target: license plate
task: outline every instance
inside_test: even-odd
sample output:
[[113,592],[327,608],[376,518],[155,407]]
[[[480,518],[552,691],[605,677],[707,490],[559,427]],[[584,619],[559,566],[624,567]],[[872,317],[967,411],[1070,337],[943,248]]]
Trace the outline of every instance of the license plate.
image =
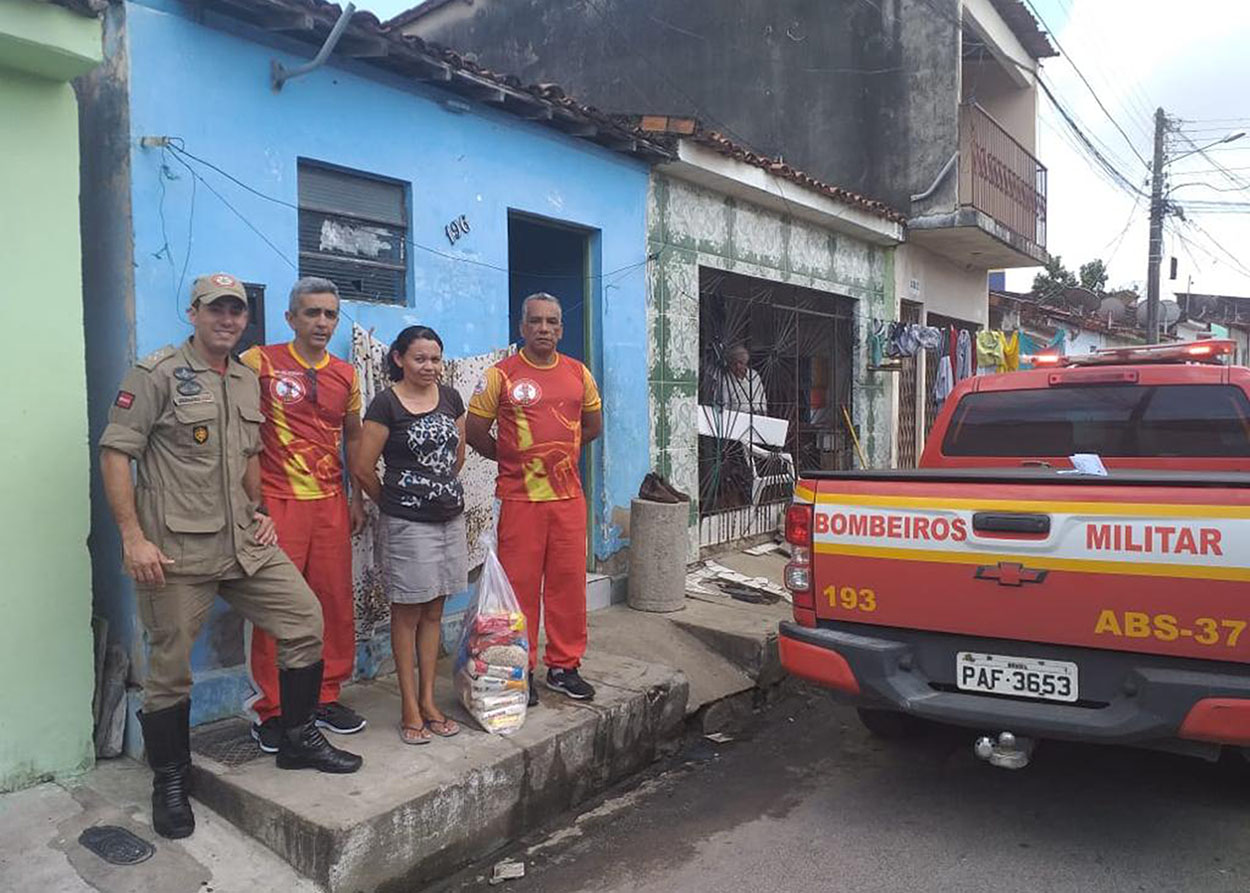
[[956,683],[959,690],[1068,702],[1078,701],[1078,669],[1076,664],[1071,662],[970,652],[958,652],[956,658]]

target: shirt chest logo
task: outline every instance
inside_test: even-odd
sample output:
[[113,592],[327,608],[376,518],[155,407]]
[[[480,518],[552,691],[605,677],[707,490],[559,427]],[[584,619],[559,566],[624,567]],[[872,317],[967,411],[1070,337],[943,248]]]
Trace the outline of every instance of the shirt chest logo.
[[304,400],[307,395],[307,386],[304,380],[303,376],[291,373],[275,373],[270,383],[270,392],[274,400],[286,404],[295,404]]
[[525,378],[517,381],[511,386],[510,395],[513,402],[521,406],[529,406],[535,404],[541,399],[542,391],[539,385],[531,379]]

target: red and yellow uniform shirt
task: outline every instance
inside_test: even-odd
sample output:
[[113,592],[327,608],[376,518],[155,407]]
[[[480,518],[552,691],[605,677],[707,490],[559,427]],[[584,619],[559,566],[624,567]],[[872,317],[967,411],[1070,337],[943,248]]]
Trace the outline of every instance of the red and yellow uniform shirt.
[[540,368],[518,353],[490,367],[471,399],[468,411],[480,417],[497,420],[497,452],[498,470],[496,494],[500,499],[539,502],[577,498],[582,495],[579,468],[581,441],[581,414],[601,409],[601,400],[595,381],[583,363],[557,353],[553,364]]
[[260,381],[261,407],[266,420],[261,427],[263,450],[261,454],[262,492],[266,497],[303,500],[314,500],[336,496],[343,491],[342,435],[345,416],[361,412],[361,389],[352,365],[328,354],[317,366],[311,366],[298,356],[292,343],[252,347],[239,358],[256,373]]

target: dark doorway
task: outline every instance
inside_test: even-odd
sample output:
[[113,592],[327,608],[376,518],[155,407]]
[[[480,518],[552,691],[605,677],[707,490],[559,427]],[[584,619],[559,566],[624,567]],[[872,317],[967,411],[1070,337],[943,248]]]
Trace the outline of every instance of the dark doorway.
[[588,291],[589,231],[511,212],[508,219],[510,312],[509,328],[512,342],[519,343],[520,307],[525,297],[536,292],[546,292],[559,298],[563,308],[564,334],[559,346],[561,352],[588,365],[586,300]]
[[[523,300],[530,294],[543,291],[559,298],[562,307],[563,335],[558,346],[560,353],[578,360],[596,374],[596,358],[591,347],[595,342],[592,328],[594,319],[591,283],[591,239],[594,231],[509,211],[508,224],[509,252],[509,330],[511,343],[520,344],[519,325]],[[594,528],[594,509],[597,483],[595,464],[591,458],[595,445],[583,446],[580,464],[582,487],[587,497],[588,535]],[[594,548],[587,548],[587,569],[593,569]]]

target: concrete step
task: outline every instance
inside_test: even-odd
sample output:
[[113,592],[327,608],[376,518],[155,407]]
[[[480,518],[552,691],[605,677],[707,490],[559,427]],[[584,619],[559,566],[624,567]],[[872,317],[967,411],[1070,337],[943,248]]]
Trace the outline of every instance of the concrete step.
[[581,671],[599,689],[594,703],[578,703],[542,688],[542,705],[530,713],[523,728],[511,737],[490,736],[476,727],[454,699],[448,665],[439,666],[438,703],[464,727],[460,735],[419,746],[406,745],[398,738],[399,698],[394,677],[346,688],[341,699],[368,718],[370,726],[356,736],[333,736],[336,744],[364,755],[365,767],[353,776],[328,776],[313,771],[283,772],[251,743],[247,722],[232,719],[195,730],[195,796],[332,893],[381,889],[413,889],[490,853],[544,820],[574,806],[653,761],[682,733],[689,690],[684,674],[659,663],[620,657],[593,648]]
[[689,695],[686,706],[687,715],[692,715],[709,703],[754,690],[755,682],[747,672],[676,620],[687,612],[653,613],[637,611],[625,605],[618,604],[588,615],[591,648],[625,656],[641,661],[682,667],[689,684]]
[[609,608],[612,604],[612,579],[605,574],[587,573],[587,611],[592,612]]
[[785,602],[769,605],[749,604],[726,597],[719,600],[696,599],[687,597],[685,610],[668,615],[675,624],[708,646],[747,675],[756,687],[767,688],[780,682],[785,674],[780,664],[778,645],[778,623],[792,619],[792,607]]

